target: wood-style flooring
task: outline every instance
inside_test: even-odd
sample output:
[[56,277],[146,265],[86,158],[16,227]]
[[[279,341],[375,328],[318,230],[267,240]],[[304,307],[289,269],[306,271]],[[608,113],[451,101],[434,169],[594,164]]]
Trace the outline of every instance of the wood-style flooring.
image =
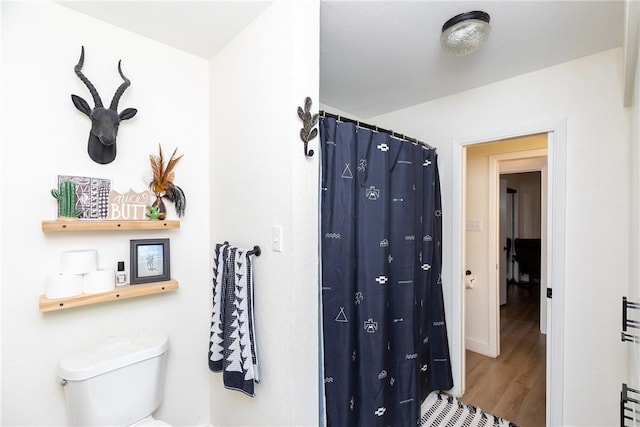
[[500,355],[496,359],[466,350],[466,391],[461,400],[465,403],[478,407],[485,411],[508,420],[522,427],[538,427],[545,426],[546,360],[546,335],[541,334],[539,330],[539,285],[535,284],[527,287],[510,284],[508,288],[508,303],[501,307],[500,320]]

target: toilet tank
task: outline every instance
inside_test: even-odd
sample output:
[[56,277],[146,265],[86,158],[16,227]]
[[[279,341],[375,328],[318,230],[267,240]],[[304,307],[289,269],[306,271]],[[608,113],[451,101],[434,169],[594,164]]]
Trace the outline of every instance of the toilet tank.
[[168,336],[162,332],[149,332],[145,331],[110,337],[86,349],[61,359],[58,368],[59,381],[64,385],[68,424],[72,426],[128,426],[152,414],[157,408],[162,400],[164,384],[165,360],[168,347]]

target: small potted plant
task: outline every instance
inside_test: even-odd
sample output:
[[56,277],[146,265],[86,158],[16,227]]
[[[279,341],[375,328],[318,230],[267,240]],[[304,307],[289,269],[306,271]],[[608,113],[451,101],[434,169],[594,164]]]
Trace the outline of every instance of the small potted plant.
[[164,219],[165,215],[162,211],[161,213],[159,206],[149,205],[147,205],[147,211],[146,216],[151,220],[159,220]]

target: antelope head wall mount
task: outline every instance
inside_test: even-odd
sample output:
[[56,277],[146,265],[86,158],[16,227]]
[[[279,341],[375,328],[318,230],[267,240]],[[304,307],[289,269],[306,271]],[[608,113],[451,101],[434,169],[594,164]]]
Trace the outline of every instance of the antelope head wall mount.
[[120,122],[124,120],[130,119],[136,115],[137,110],[133,108],[127,108],[118,114],[118,104],[121,97],[124,92],[130,85],[130,80],[126,78],[121,69],[121,60],[118,64],[118,70],[120,75],[124,81],[115,92],[109,108],[104,108],[100,97],[95,87],[82,72],[84,57],[84,47],[82,47],[80,58],[78,63],[74,68],[76,74],[87,87],[93,98],[94,104],[94,109],[90,108],[88,103],[82,98],[76,95],[71,95],[72,101],[77,109],[88,116],[91,120],[92,125],[88,141],[88,153],[91,159],[97,163],[102,164],[107,164],[112,162],[116,156],[116,139]]

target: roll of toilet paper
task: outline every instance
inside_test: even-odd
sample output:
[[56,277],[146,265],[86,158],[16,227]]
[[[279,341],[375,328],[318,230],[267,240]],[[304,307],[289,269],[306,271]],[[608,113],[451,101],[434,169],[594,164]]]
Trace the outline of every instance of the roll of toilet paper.
[[97,250],[74,250],[72,251],[65,251],[61,252],[60,269],[60,273],[67,274],[85,274],[89,272],[97,270]]
[[60,299],[80,295],[83,291],[83,275],[79,274],[52,274],[47,276],[45,286],[45,293],[47,298],[52,299]]
[[475,277],[472,275],[466,275],[464,279],[465,286],[467,289],[471,289],[474,288],[475,284]]
[[89,294],[106,292],[115,289],[115,271],[110,269],[93,270],[84,275],[83,284],[83,293]]

